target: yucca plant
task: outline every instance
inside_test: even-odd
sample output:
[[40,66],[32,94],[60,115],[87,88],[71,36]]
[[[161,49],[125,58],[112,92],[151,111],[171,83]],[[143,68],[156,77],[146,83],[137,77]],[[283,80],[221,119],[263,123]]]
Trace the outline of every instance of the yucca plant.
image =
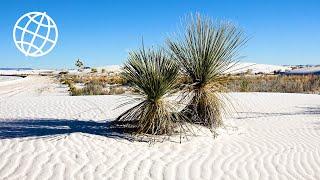
[[120,115],[115,121],[115,124],[121,124],[123,127],[133,129],[134,134],[164,135],[171,135],[183,122],[178,112],[175,112],[175,105],[168,98],[177,90],[177,82],[179,67],[176,62],[169,59],[165,52],[160,49],[155,50],[151,49],[146,50],[143,46],[140,50],[131,52],[126,63],[124,64],[122,76],[134,89],[141,97],[141,102]]
[[223,92],[228,81],[228,77],[225,73],[239,60],[239,51],[246,42],[247,40],[244,35],[243,31],[239,30],[236,26],[228,22],[214,22],[209,18],[198,15],[191,15],[186,27],[185,32],[181,35],[173,39],[168,38],[167,43],[170,51],[173,55],[175,60],[181,65],[182,72],[189,78],[189,83],[185,86],[184,90],[191,96],[191,100],[183,111],[187,115],[192,118],[193,122],[203,125],[212,129],[222,125],[222,113],[225,107],[221,92]]

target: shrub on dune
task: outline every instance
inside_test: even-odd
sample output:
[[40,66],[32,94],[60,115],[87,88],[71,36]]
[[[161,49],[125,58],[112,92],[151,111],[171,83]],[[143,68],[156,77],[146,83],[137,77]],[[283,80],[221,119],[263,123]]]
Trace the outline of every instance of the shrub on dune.
[[87,83],[86,83],[83,89],[80,90],[82,95],[103,95],[107,94],[105,90],[104,91],[104,86],[106,86],[102,83],[104,82],[96,81],[91,81]]
[[190,17],[190,21],[187,25],[185,33],[175,39],[168,39],[167,42],[169,49],[173,55],[175,60],[180,64],[183,72],[189,79],[189,82],[184,89],[190,95],[192,99],[183,111],[187,115],[192,118],[193,122],[203,125],[212,129],[221,125],[222,125],[222,113],[225,107],[224,103],[219,92],[223,92],[228,81],[228,78],[225,74],[239,59],[238,53],[241,47],[245,44],[246,40],[244,33],[235,26],[228,22],[219,22],[215,23],[208,18],[197,15]]
[[143,47],[141,50],[135,51],[130,53],[128,59],[123,68],[123,77],[135,90],[141,97],[142,101],[119,116],[115,121],[116,126],[120,124],[127,128],[133,128],[135,134],[167,135],[171,135],[177,127],[181,127],[182,120],[178,113],[174,111],[175,107],[169,99],[170,96],[176,91],[179,68],[175,62],[169,59],[167,55],[161,50],[154,50],[150,49],[146,50]]

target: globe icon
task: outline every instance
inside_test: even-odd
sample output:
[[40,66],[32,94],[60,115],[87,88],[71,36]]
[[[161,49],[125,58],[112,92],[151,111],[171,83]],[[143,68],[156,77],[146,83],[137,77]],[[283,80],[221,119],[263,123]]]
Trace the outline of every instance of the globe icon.
[[44,12],[31,12],[26,14],[25,14],[18,19],[14,27],[13,32],[13,38],[16,46],[24,55],[32,57],[38,57],[43,56],[49,53],[55,46],[57,42],[58,38],[58,30],[56,25],[52,18]]

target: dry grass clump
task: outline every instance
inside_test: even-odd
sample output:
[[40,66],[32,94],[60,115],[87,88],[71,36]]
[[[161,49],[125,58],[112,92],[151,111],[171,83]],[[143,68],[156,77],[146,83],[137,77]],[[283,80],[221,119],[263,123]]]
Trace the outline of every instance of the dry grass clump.
[[[122,94],[126,93],[125,88],[119,86],[125,85],[127,82],[122,77],[118,76],[103,76],[81,75],[83,76],[75,75],[64,75],[60,77],[60,81],[62,84],[66,84],[69,88],[70,95],[74,96],[89,95],[97,95],[118,94]],[[78,86],[83,86],[82,88]]]
[[92,68],[91,71],[91,73],[97,73],[99,71],[95,68]]
[[103,83],[112,85],[116,84],[120,85],[124,85],[127,83],[125,79],[118,75],[111,76],[103,75],[94,75],[90,74],[91,75],[66,75],[62,78],[62,81],[68,80],[73,82],[74,83],[86,83],[94,81],[98,81]]
[[176,128],[181,127],[183,122],[182,118],[178,113],[174,111],[176,107],[168,99],[177,88],[177,83],[179,68],[175,62],[169,59],[167,55],[161,50],[155,50],[151,49],[145,50],[143,47],[141,50],[135,51],[130,53],[128,59],[123,68],[123,76],[139,94],[142,101],[133,107],[121,114],[115,121],[116,126],[121,126],[126,128],[133,129],[135,134],[144,135],[144,134],[153,135],[169,135],[173,134]]
[[110,87],[109,93],[107,94],[112,95],[117,95],[126,93],[125,89],[122,87]]
[[104,84],[98,81],[91,81],[93,82],[86,83],[84,88],[78,90],[81,92],[81,95],[106,95],[107,93],[104,89]]
[[93,82],[86,83],[83,88],[77,88],[73,85],[68,87],[70,87],[70,89],[69,90],[71,95],[74,96],[91,95],[106,95],[108,94],[106,90],[103,88],[105,88],[104,84],[101,83],[97,81],[93,81]]
[[228,84],[228,90],[235,92],[270,92],[291,93],[320,93],[320,76],[312,75],[301,76],[297,75],[284,76],[282,75],[267,75],[265,76],[238,76],[232,77],[232,80]]
[[73,85],[75,83],[73,81],[67,78],[62,78],[64,79],[60,79],[60,81],[61,83],[66,85],[69,86]]
[[119,76],[110,76],[112,77],[107,77],[103,79],[105,83],[109,84],[113,85],[111,84],[116,84],[123,85],[127,84],[127,82],[123,77]]
[[225,87],[228,81],[228,77],[223,74],[237,61],[239,49],[245,44],[246,40],[242,31],[230,23],[226,22],[222,22],[214,23],[208,18],[197,15],[195,16],[191,16],[184,33],[176,39],[174,40],[169,39],[167,42],[170,50],[174,58],[181,66],[183,72],[189,80],[189,82],[184,89],[192,99],[183,111],[186,115],[192,119],[194,123],[200,124],[212,129],[223,124],[221,115],[225,105],[219,93],[220,92],[225,90]]

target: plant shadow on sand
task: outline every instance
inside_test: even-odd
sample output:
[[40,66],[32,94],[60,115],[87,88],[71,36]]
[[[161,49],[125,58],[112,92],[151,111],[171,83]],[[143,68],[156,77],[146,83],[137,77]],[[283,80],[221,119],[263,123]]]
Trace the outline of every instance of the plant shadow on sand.
[[[54,119],[41,118],[37,119],[18,119],[0,120],[0,139],[28,138],[36,138],[53,137],[65,135],[69,135],[73,133],[82,133],[90,135],[95,135],[117,139],[125,139],[131,141],[135,140],[133,137],[126,133],[120,128],[113,128],[111,125],[112,121],[101,122],[91,121],[78,120],[58,119]],[[294,112],[271,113],[259,112],[239,112],[237,113],[242,116],[236,119],[246,119],[264,117],[286,116],[291,115],[320,115],[320,106],[314,107],[296,107],[302,110]]]
[[72,133],[82,133],[101,136],[119,139],[134,140],[129,135],[124,133],[122,129],[118,128],[113,128],[110,126],[111,122],[106,122],[84,121],[77,120],[57,119],[16,119],[10,120],[0,121],[0,139],[26,138],[31,138],[54,137],[60,135],[68,135]]

